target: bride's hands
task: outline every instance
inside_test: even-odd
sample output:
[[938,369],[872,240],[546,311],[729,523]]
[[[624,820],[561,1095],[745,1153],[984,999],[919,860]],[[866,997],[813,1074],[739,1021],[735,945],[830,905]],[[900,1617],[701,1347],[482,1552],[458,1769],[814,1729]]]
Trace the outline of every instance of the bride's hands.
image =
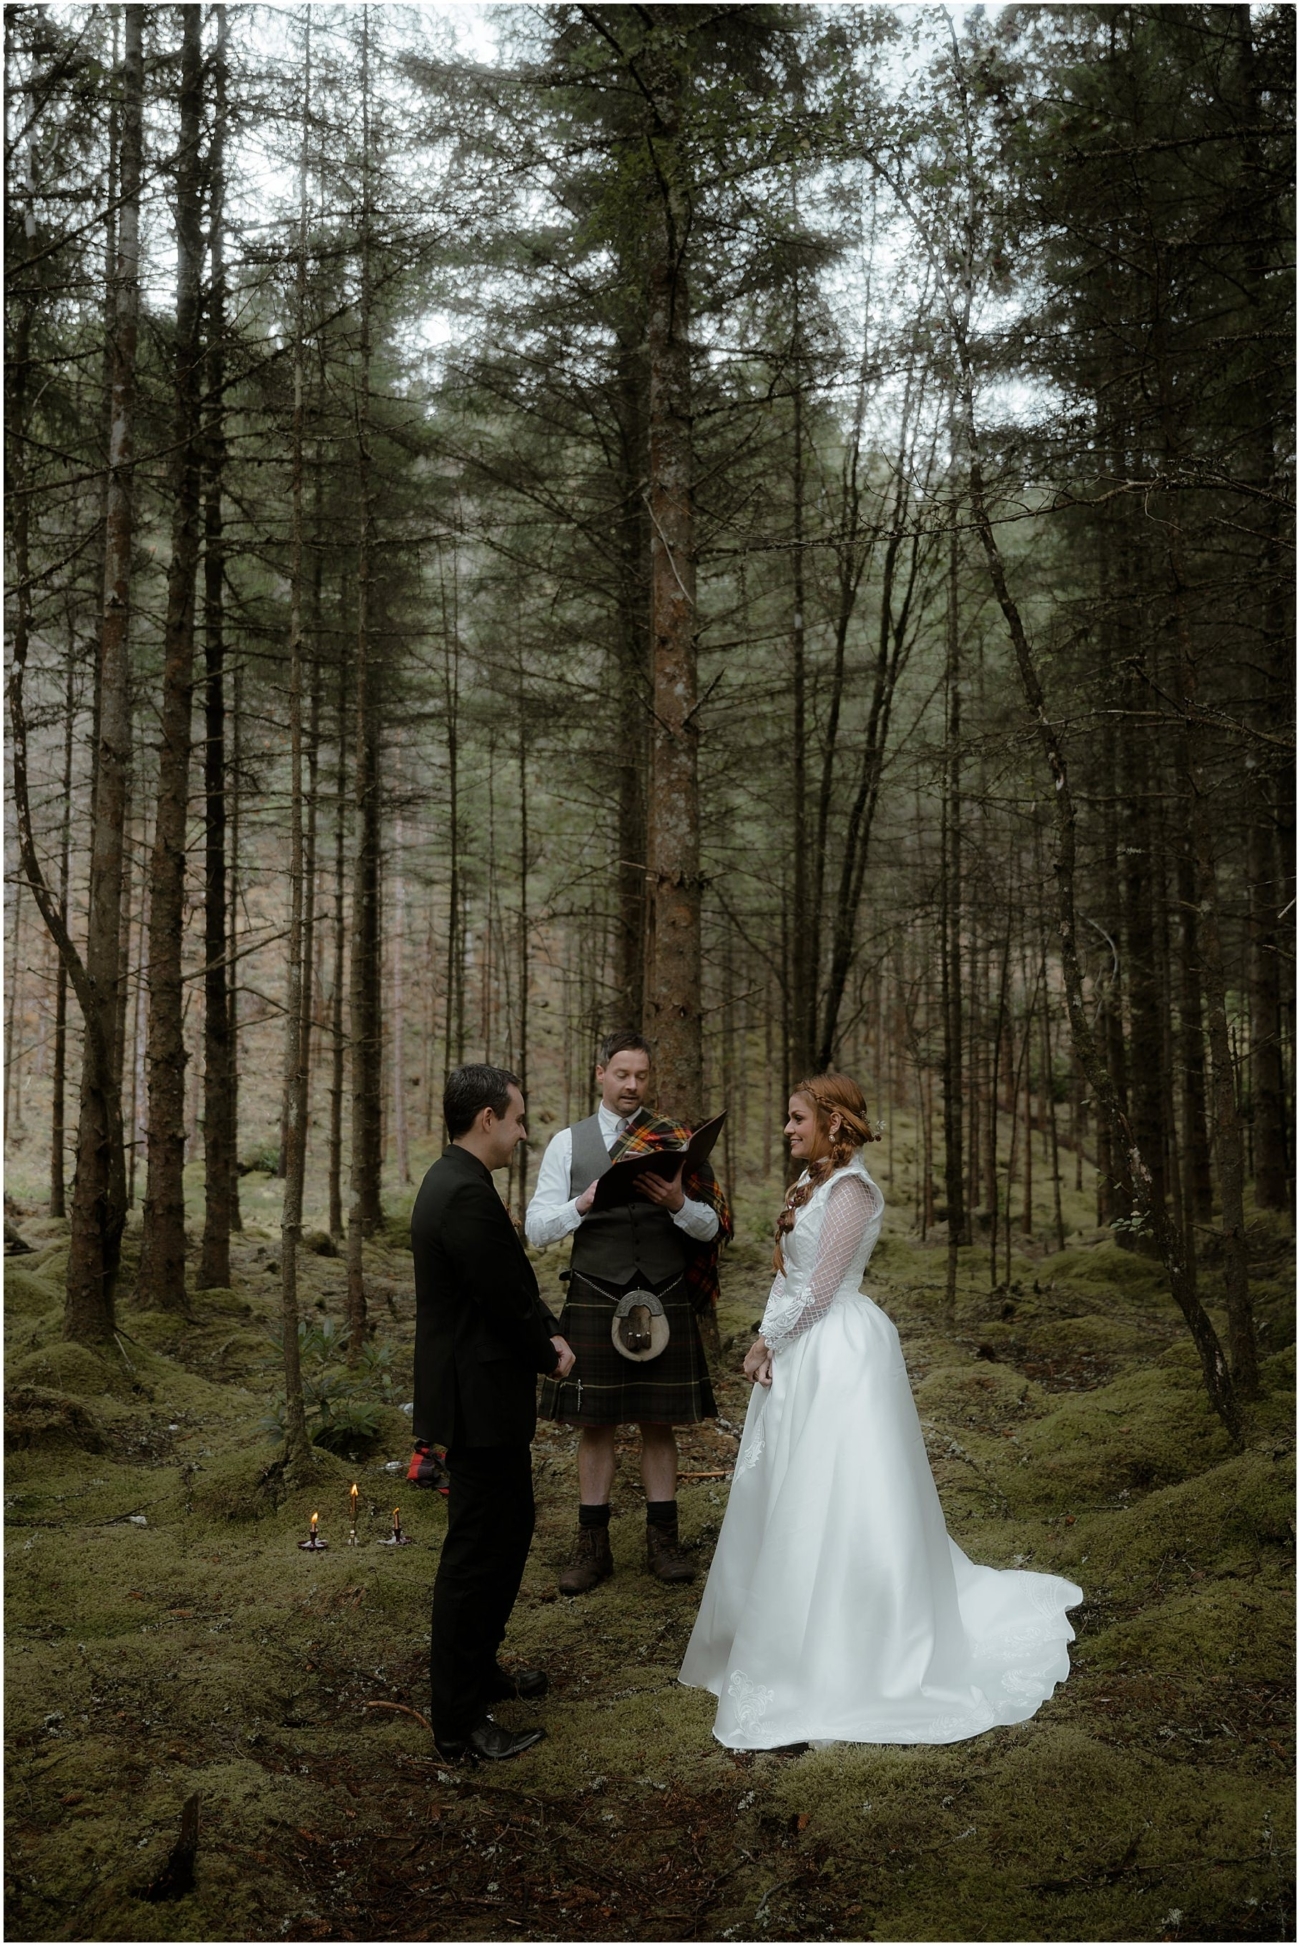
[[753,1382],[769,1387],[772,1382],[772,1355],[761,1335],[751,1347],[743,1362],[743,1374]]

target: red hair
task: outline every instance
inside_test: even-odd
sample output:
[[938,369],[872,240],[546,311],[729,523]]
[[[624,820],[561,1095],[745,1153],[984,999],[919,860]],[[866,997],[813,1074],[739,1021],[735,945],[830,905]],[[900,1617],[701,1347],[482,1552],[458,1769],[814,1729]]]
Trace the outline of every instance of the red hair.
[[[819,1136],[829,1141],[829,1151],[812,1163],[804,1176],[791,1188],[776,1223],[773,1270],[784,1272],[783,1236],[793,1227],[797,1210],[805,1205],[818,1186],[835,1170],[845,1166],[857,1148],[878,1138],[867,1118],[866,1101],[856,1080],[841,1072],[832,1070],[803,1080],[792,1089],[792,1096],[803,1096],[812,1106]],[[838,1115],[841,1127],[832,1139],[830,1128],[832,1117]]]

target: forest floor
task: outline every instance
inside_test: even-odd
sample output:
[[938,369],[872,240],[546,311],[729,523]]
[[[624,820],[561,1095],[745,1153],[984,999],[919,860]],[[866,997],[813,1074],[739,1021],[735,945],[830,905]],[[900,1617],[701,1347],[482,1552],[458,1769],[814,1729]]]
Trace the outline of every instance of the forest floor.
[[[127,1275],[120,1345],[102,1357],[60,1338],[64,1229],[19,1204],[11,1215],[35,1250],[6,1264],[9,1940],[1267,1940],[1292,1938],[1292,1409],[1288,1235],[1260,1220],[1253,1231],[1266,1376],[1244,1451],[1235,1454],[1207,1407],[1189,1342],[1151,1264],[1079,1229],[1064,1253],[1016,1256],[1009,1286],[990,1295],[985,1252],[964,1252],[956,1329],[942,1328],[943,1245],[921,1245],[894,1211],[867,1282],[899,1326],[950,1530],[977,1562],[1058,1570],[1084,1586],[1070,1679],[1030,1722],[945,1748],[837,1746],[796,1755],[730,1753],[710,1739],[713,1698],[675,1683],[699,1590],[666,1588],[645,1574],[634,1448],[623,1447],[612,1532],[617,1575],[592,1595],[569,1603],[554,1592],[575,1522],[575,1436],[543,1425],[536,1446],[539,1526],[505,1659],[546,1665],[553,1688],[545,1704],[502,1706],[502,1721],[544,1723],[548,1739],[516,1764],[449,1771],[413,1716],[364,1708],[375,1701],[425,1708],[428,1601],[446,1503],[404,1488],[414,1296],[399,1224],[367,1253],[379,1335],[391,1343],[397,1388],[373,1445],[354,1460],[322,1453],[313,1487],[285,1494],[261,1420],[275,1385],[266,1327],[278,1306],[276,1185],[248,1177],[232,1290],[194,1295],[191,1320],[131,1309]],[[766,1293],[771,1186],[744,1192],[739,1240],[725,1263],[719,1420],[683,1436],[682,1523],[705,1569],[748,1392],[737,1368]],[[149,1899],[193,1792],[201,1802],[196,1888],[173,1903]],[[342,1318],[345,1273],[337,1258],[305,1256],[303,1302],[310,1316]],[[347,1489],[361,1485],[363,1547],[346,1546]],[[397,1501],[415,1547],[378,1547]],[[298,1550],[314,1510],[330,1551]],[[542,1263],[543,1289],[559,1306],[553,1254]]]

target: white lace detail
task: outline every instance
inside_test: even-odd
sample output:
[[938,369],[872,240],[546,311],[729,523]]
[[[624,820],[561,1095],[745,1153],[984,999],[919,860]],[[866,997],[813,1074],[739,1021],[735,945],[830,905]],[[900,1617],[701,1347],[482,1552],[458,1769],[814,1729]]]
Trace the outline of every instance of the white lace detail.
[[741,1670],[732,1671],[727,1685],[728,1693],[733,1702],[737,1725],[742,1732],[748,1734],[760,1726],[773,1699],[773,1689],[754,1682]]
[[1026,1699],[1041,1696],[1043,1692],[1044,1683],[1041,1675],[1019,1671],[1009,1671],[1004,1673],[1001,1679],[1002,1688],[1013,1696]]
[[982,1733],[997,1721],[993,1708],[986,1703],[967,1712],[942,1715],[926,1718],[925,1741],[957,1740]]
[[743,1474],[755,1467],[765,1451],[765,1437],[760,1432],[739,1456],[733,1471],[734,1475]]
[[776,1275],[763,1317],[762,1335],[770,1350],[777,1354],[823,1318],[838,1295],[855,1293],[879,1233],[884,1210],[883,1195],[857,1160],[834,1172],[795,1215],[795,1223],[783,1242],[786,1270]]

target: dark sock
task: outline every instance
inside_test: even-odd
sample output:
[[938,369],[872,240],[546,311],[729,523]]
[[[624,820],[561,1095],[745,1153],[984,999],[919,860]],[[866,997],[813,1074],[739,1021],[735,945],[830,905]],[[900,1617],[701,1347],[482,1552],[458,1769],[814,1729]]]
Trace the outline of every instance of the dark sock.
[[601,1528],[608,1527],[610,1520],[610,1507],[608,1503],[597,1504],[579,1503],[579,1523],[581,1528]]
[[677,1521],[677,1500],[673,1499],[665,1501],[646,1502],[646,1518],[649,1525],[664,1527],[674,1527]]

